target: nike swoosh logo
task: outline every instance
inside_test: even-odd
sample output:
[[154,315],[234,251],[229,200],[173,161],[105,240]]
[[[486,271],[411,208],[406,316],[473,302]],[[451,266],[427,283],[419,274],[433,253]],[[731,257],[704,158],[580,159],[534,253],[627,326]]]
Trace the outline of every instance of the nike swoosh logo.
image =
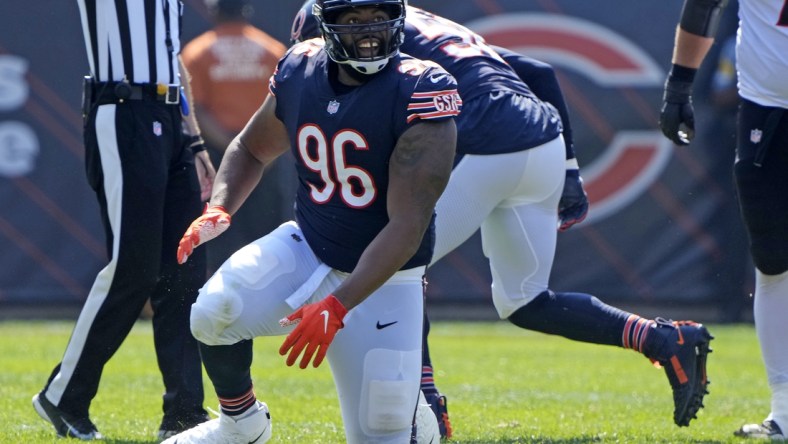
[[430,81],[434,84],[439,82],[447,77],[445,74],[440,74],[436,75],[433,75],[429,77]]
[[392,325],[396,324],[399,321],[395,321],[388,323],[382,324],[378,321],[376,325],[376,328],[379,330],[383,329]]
[[327,334],[327,327],[329,318],[329,314],[327,310],[322,310],[324,311],[320,312],[320,315],[324,317],[324,334]]
[[249,444],[253,444],[257,442],[265,433],[267,429],[267,426],[256,438],[248,443]]

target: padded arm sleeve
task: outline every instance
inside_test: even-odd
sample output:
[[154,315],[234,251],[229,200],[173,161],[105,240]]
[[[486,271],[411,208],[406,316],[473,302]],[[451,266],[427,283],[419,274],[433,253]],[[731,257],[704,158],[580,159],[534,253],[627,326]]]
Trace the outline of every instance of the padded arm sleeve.
[[728,0],[685,0],[681,15],[680,24],[681,29],[693,34],[704,37],[714,37],[718,29],[723,10],[727,6]]
[[531,90],[540,100],[552,104],[558,111],[562,120],[563,128],[563,135],[566,145],[566,156],[567,160],[575,158],[571,126],[566,103],[553,67],[548,64],[498,46],[491,47],[514,69],[519,78],[525,82]]

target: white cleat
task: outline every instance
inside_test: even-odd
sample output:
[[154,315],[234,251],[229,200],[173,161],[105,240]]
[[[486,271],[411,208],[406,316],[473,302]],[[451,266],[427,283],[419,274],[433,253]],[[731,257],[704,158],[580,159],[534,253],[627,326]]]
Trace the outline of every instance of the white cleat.
[[440,444],[441,440],[441,436],[437,419],[430,405],[426,400],[423,392],[420,391],[418,403],[415,416],[414,433],[415,431],[416,444]]
[[272,427],[269,410],[265,403],[257,401],[255,406],[237,418],[220,413],[219,418],[208,421],[165,440],[162,444],[264,444],[272,437]]
[[765,439],[778,441],[782,441],[786,440],[786,436],[782,432],[777,423],[770,419],[766,419],[760,424],[748,424],[744,425],[738,430],[734,432],[734,435],[745,438],[760,439]]

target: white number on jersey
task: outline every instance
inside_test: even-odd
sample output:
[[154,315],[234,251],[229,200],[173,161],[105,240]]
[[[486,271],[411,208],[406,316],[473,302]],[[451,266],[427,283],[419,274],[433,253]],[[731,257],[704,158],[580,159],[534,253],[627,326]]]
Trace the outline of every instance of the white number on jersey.
[[[319,174],[323,183],[321,187],[309,183],[311,198],[317,203],[326,203],[331,199],[338,186],[342,200],[349,206],[353,208],[362,208],[367,206],[375,200],[377,193],[374,181],[369,173],[360,167],[348,165],[345,160],[345,146],[350,147],[355,150],[369,150],[368,145],[362,135],[354,131],[346,130],[341,131],[334,136],[330,147],[325,135],[317,125],[309,124],[300,129],[297,136],[298,152],[301,160],[307,168]],[[310,140],[314,148],[310,154],[308,149]]]

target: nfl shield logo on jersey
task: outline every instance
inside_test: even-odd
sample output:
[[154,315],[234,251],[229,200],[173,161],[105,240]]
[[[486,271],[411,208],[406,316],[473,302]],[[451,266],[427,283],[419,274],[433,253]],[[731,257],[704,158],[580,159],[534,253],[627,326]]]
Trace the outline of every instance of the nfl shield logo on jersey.
[[750,135],[750,141],[755,144],[757,144],[761,141],[763,132],[759,129],[752,129]]
[[334,114],[338,111],[340,104],[339,102],[335,100],[331,100],[328,105],[327,110],[328,113],[333,115]]
[[157,136],[161,136],[162,134],[162,126],[161,122],[155,121],[153,123],[153,134]]

